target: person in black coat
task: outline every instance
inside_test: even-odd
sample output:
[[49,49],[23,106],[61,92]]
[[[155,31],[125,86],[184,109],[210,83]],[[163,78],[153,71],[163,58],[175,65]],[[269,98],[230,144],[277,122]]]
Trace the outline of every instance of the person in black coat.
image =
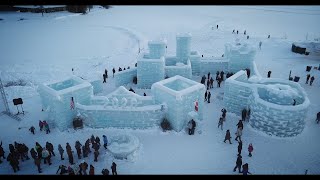
[[310,75],[311,74],[307,74],[306,83],[307,85],[309,83]]
[[54,150],[54,148],[52,144],[53,143],[46,142],[46,149],[49,151],[50,155],[56,156],[55,155],[55,154],[53,150]]
[[105,71],[106,78],[108,78],[108,72],[106,68]]
[[213,87],[213,85],[214,81],[212,77],[210,79],[210,89],[214,88]]
[[82,145],[79,141],[77,141],[75,142],[75,146],[77,153],[78,159],[81,159],[81,151],[82,147],[81,149]]
[[242,147],[242,141],[240,139],[238,142],[238,154],[241,155]]
[[224,107],[223,109],[221,109],[223,119],[225,120],[227,111],[226,110]]
[[112,71],[113,73],[113,78],[116,71],[114,67]]
[[293,106],[297,105],[296,104],[296,101],[297,100],[293,99],[294,103],[293,101]]
[[241,128],[242,131],[243,129],[243,125],[242,120],[239,120],[239,121],[236,126],[238,127],[236,128]]
[[210,87],[210,79],[208,79],[207,82],[207,91]]
[[218,77],[220,73],[218,70],[216,73],[216,80],[218,80]]
[[242,121],[246,121],[245,120],[247,116],[247,110],[244,108],[242,111]]
[[208,94],[206,90],[205,95],[205,100],[203,101],[207,101],[207,94]]
[[313,75],[310,80],[310,86],[312,86],[312,84],[315,78],[314,77]]
[[271,76],[271,71],[268,71],[268,76],[266,77],[270,78]]
[[217,81],[219,89],[220,87],[221,81],[222,83],[221,77],[218,76],[218,80]]
[[320,121],[320,112],[318,112],[317,115],[317,120],[316,118],[317,125]]
[[146,96],[146,93],[142,94],[145,96]]
[[210,78],[210,72],[208,72],[208,81]]
[[68,156],[69,162],[70,164],[74,164],[74,163],[73,160],[74,162],[72,150],[70,144],[68,143],[66,143],[66,151]]
[[106,83],[106,76],[107,75],[103,74],[103,83]]
[[235,166],[233,171],[235,172],[237,168],[239,169],[239,173],[241,173],[242,160],[242,156],[240,155],[238,155],[236,163],[236,166]]
[[10,152],[7,158],[7,162],[8,160],[9,162],[12,167],[12,168],[14,171],[15,172],[18,170],[20,170],[19,165],[19,161],[16,155]]
[[221,71],[220,74],[221,81],[225,80],[224,79],[224,71]]
[[109,175],[109,170],[107,169],[103,169],[101,173],[103,174],[101,175]]
[[117,175],[117,169],[116,168],[117,166],[115,162],[113,162],[111,167],[112,173],[112,175]]
[[226,140],[229,140],[229,143],[232,144],[231,142],[231,138],[230,131],[229,128],[226,132],[225,139],[224,138],[224,143],[226,143]]
[[34,148],[33,147],[30,151],[31,156],[34,160],[35,159],[37,158],[37,154]]
[[211,93],[209,90],[208,95],[208,103],[210,103]]
[[33,126],[31,126],[29,130],[32,134],[35,134],[35,127]]

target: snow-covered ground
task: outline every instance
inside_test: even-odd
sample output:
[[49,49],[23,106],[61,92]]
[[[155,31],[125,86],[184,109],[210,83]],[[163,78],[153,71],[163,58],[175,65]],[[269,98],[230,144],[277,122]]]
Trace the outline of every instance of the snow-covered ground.
[[[162,132],[159,127],[145,130],[117,129],[112,128],[100,129],[85,128],[81,130],[63,132],[53,129],[49,135],[39,131],[38,121],[46,116],[41,110],[41,103],[37,88],[40,83],[59,80],[71,74],[71,69],[75,68],[75,74],[81,76],[102,76],[104,69],[108,69],[110,78],[112,68],[134,66],[139,48],[146,50],[147,41],[159,38],[166,38],[168,42],[168,54],[175,54],[175,37],[178,32],[192,32],[192,49],[197,50],[205,56],[221,56],[224,52],[224,43],[234,42],[236,38],[255,46],[262,40],[262,49],[257,51],[255,60],[261,75],[266,76],[268,71],[272,71],[271,77],[287,79],[292,69],[292,76],[300,76],[300,83],[307,93],[311,103],[306,122],[306,126],[302,134],[292,138],[275,138],[254,130],[245,122],[243,134],[243,162],[249,164],[249,171],[254,174],[304,174],[307,169],[309,174],[320,174],[320,146],[317,140],[320,135],[320,125],[315,123],[316,113],[320,111],[320,71],[312,70],[315,80],[313,86],[305,84],[306,66],[320,66],[320,56],[308,56],[291,53],[291,42],[304,41],[307,33],[309,39],[320,37],[319,28],[320,6],[123,6],[114,6],[110,9],[95,7],[90,13],[83,15],[65,12],[49,13],[42,17],[38,14],[26,13],[0,13],[0,47],[1,51],[0,74],[3,84],[13,81],[24,80],[26,86],[11,86],[5,88],[11,111],[18,112],[11,102],[13,98],[21,97],[24,101],[23,107],[26,115],[19,115],[23,120],[19,122],[0,113],[0,140],[8,156],[8,144],[15,141],[24,143],[31,149],[37,141],[44,146],[46,141],[53,143],[57,155],[57,144],[64,146],[68,141],[73,149],[76,139],[82,143],[93,134],[99,136],[102,141],[102,134],[111,135],[125,131],[138,137],[141,145],[135,156],[126,160],[113,159],[111,155],[101,147],[98,162],[93,162],[93,153],[86,161],[93,164],[98,175],[104,167],[109,169],[113,160],[118,164],[118,174],[238,174],[233,172],[237,156],[237,143],[234,141],[237,123],[240,117],[227,112],[227,119],[222,130],[216,127],[223,107],[223,88],[212,88],[212,103],[205,104],[204,119],[198,127],[203,133],[190,136],[185,132]],[[52,166],[42,164],[43,174],[54,174],[60,164],[68,165],[68,158],[61,162],[58,156],[52,158]],[[32,160],[21,162],[18,174],[39,174]],[[10,164],[6,161],[0,165],[0,174],[14,174]],[[107,80],[102,95],[111,92],[116,88],[112,78]],[[226,129],[230,129],[233,144],[223,143]],[[249,143],[253,143],[254,149],[252,158],[247,156]],[[133,87],[138,94],[150,94],[150,90],[136,90],[135,85],[127,85]],[[32,135],[28,130],[32,124],[36,127],[36,135]],[[243,33],[244,29],[250,37],[248,41]],[[240,31],[238,35],[231,33],[233,29]],[[196,81],[200,82],[200,77],[193,77]],[[0,111],[4,110],[1,102]],[[266,38],[270,33],[271,39]],[[81,162],[74,155],[76,161]],[[219,29],[214,28],[219,24]]]

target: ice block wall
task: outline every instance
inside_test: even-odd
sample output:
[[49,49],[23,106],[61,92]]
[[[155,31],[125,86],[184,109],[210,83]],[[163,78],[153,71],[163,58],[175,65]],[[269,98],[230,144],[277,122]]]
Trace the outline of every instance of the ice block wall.
[[244,108],[248,108],[249,102],[249,97],[252,93],[252,89],[249,86],[251,85],[245,82],[247,82],[247,77],[246,72],[242,70],[238,72],[231,77],[227,79],[226,78],[224,89],[224,95],[223,102],[224,100],[224,105],[227,111],[230,112],[234,113],[238,115],[241,115],[241,113]]
[[164,71],[165,64],[164,57],[162,57],[159,59],[147,59],[143,57],[139,59],[138,58],[137,67],[138,65],[137,72],[137,76],[138,82],[137,84],[138,88],[145,88],[149,89],[153,83],[157,82],[164,79],[165,75],[165,69]]
[[102,84],[103,86],[103,81],[100,79],[93,79],[89,81],[90,83],[93,87],[93,93],[96,94],[101,93],[103,91],[103,87]]
[[155,41],[150,41],[148,42],[149,54],[149,58],[152,59],[159,59],[163,56],[165,56],[166,50],[166,45],[167,45],[165,40],[161,40],[157,41],[153,40]]
[[48,116],[47,121],[50,125],[57,127],[61,131],[68,129],[66,128],[72,127],[72,121],[76,114],[76,110],[72,110],[70,107],[71,97],[74,97],[74,102],[77,103],[77,102],[82,103],[87,103],[93,95],[93,88],[91,84],[77,77],[73,76],[72,78],[66,80],[53,83],[49,84],[40,85],[38,91],[40,95],[44,109],[44,110],[48,112]]
[[229,68],[228,66],[229,72],[238,72],[239,70],[243,70],[247,68],[252,68],[252,63],[254,59],[256,53],[254,49],[250,46],[246,44],[240,45],[236,45],[226,44],[225,47],[225,57],[229,59]]
[[[262,88],[253,89],[253,94],[249,97],[249,102],[252,114],[251,113],[250,124],[253,128],[261,131],[265,133],[270,135],[274,135],[280,137],[290,137],[295,136],[301,133],[305,126],[305,120],[308,109],[310,102],[305,92],[298,83],[290,82],[285,82],[285,80],[277,80],[279,83],[288,85],[299,92],[298,96],[294,97],[297,101],[297,105],[293,106],[286,101],[283,97],[279,98],[266,99],[260,97],[265,96],[265,91],[258,91],[262,89]],[[269,101],[274,101],[279,100],[277,103],[271,102]],[[288,101],[292,102],[292,97]]]
[[152,127],[159,125],[161,121],[164,116],[164,112],[161,111],[161,105],[152,105],[139,107],[127,108],[114,108],[111,106],[105,107],[97,105],[85,106],[87,105],[79,105],[77,109],[84,117],[86,117],[84,122],[87,126],[97,128],[113,127],[120,128],[146,129]]
[[189,58],[190,59],[192,71],[192,75],[200,75],[201,65],[200,66],[201,62],[200,59],[201,57],[197,51],[191,51]]
[[133,78],[136,77],[137,77],[137,67],[132,67],[134,68],[127,69],[120,72],[116,72],[114,78],[115,76],[115,83],[116,87],[128,84],[128,83],[132,83],[133,82]]
[[155,99],[155,103],[166,103],[168,108],[167,112],[166,117],[170,123],[173,129],[178,132],[185,128],[187,123],[188,117],[188,113],[195,110],[195,101],[198,101],[199,107],[198,116],[201,121],[203,118],[203,108],[205,87],[201,84],[181,76],[175,76],[153,84],[151,89]]
[[228,71],[228,60],[224,58],[220,58],[220,57],[218,58],[202,58],[200,62],[200,75],[207,75],[209,71],[210,72],[211,76],[212,74],[215,79],[215,75],[218,70],[220,72],[223,71],[225,72],[225,75]]
[[190,33],[181,33],[176,36],[176,55],[179,60],[177,60],[186,64],[187,62],[187,60],[190,54],[191,48],[191,37],[192,37]]
[[77,109],[84,118],[85,116],[85,124],[91,127],[96,127],[100,128],[105,127],[130,128],[137,128],[142,129],[154,126],[159,124],[161,120],[164,116],[164,113],[161,109],[161,104],[155,104],[152,96],[141,96],[130,91],[128,91],[125,87],[121,86],[114,91],[106,96],[96,96],[92,97],[89,103],[79,104],[77,105]]
[[185,77],[189,79],[191,79],[192,75],[192,70],[190,61],[187,61],[187,64],[179,63],[181,62],[176,63],[176,65],[174,66],[165,66],[165,76],[168,77],[172,77],[176,75],[179,75]]

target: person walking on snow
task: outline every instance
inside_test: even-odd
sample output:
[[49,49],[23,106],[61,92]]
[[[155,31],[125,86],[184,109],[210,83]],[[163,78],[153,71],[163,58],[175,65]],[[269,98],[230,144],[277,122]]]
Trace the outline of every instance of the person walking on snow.
[[310,74],[307,74],[306,84],[310,83],[309,82],[310,76]]
[[241,142],[242,130],[242,128],[238,128],[236,134],[235,132],[236,136],[235,140],[238,141],[238,137]]
[[218,129],[221,125],[221,130],[223,130],[223,121],[224,121],[222,117],[220,117],[219,120],[218,125]]
[[227,112],[225,108],[223,108],[222,110],[221,108],[222,116],[225,122],[226,114]]
[[115,73],[115,71],[116,73],[115,68],[113,68],[112,72],[113,70],[113,78]]
[[316,118],[317,125],[320,121],[320,112],[318,112],[317,115],[317,120]]
[[261,40],[259,43],[259,48],[261,51],[262,42]]
[[312,86],[312,84],[315,78],[314,77],[313,75],[310,80],[310,86]]
[[239,173],[241,173],[242,157],[241,155],[238,155],[236,163],[236,166],[235,166],[233,171],[235,172],[238,167]]
[[117,168],[116,170],[117,164],[114,162],[113,162],[111,167],[112,173],[112,175],[117,175]]
[[209,90],[208,95],[208,103],[210,103],[211,93]]
[[35,127],[33,126],[31,126],[29,130],[32,134],[35,134]]
[[224,138],[224,143],[226,143],[226,140],[229,140],[229,143],[232,144],[231,142],[231,138],[230,131],[229,128],[226,132],[225,139]]
[[64,153],[64,149],[62,147],[60,143],[58,146],[58,150],[61,157],[61,160],[64,160],[63,153]]
[[242,147],[242,141],[240,141],[242,140],[238,141],[238,154],[241,155]]
[[105,149],[107,149],[108,141],[107,137],[108,136],[104,135],[103,136],[104,145],[103,145]]
[[253,146],[251,142],[248,147],[248,148],[249,155],[247,156],[252,157]]
[[39,126],[41,132],[43,128],[43,123],[40,119],[39,122]]
[[210,89],[214,88],[213,87],[213,83],[214,81],[212,77],[210,79]]
[[239,120],[239,121],[236,126],[238,127],[236,128],[240,128],[243,129],[243,125],[242,120]]
[[207,101],[207,90],[205,93],[205,100],[203,101]]

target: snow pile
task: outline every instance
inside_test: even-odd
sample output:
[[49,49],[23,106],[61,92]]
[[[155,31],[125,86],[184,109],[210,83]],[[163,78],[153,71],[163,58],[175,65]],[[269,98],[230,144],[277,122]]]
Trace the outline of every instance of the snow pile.
[[114,157],[114,158],[121,159],[125,159],[130,155],[132,154],[139,148],[140,144],[139,139],[135,136],[131,134],[129,134],[125,133],[127,134],[118,134],[110,137],[110,145],[108,145],[108,149]]
[[194,111],[196,106],[194,104],[197,100],[199,105],[198,117],[199,121],[203,119],[203,105],[204,99],[203,95],[205,91],[204,85],[178,75],[153,84],[151,90],[155,99],[156,103],[161,103],[165,102],[167,104],[168,108],[167,112],[166,117],[175,131],[181,131],[187,123],[188,117],[188,113]]

